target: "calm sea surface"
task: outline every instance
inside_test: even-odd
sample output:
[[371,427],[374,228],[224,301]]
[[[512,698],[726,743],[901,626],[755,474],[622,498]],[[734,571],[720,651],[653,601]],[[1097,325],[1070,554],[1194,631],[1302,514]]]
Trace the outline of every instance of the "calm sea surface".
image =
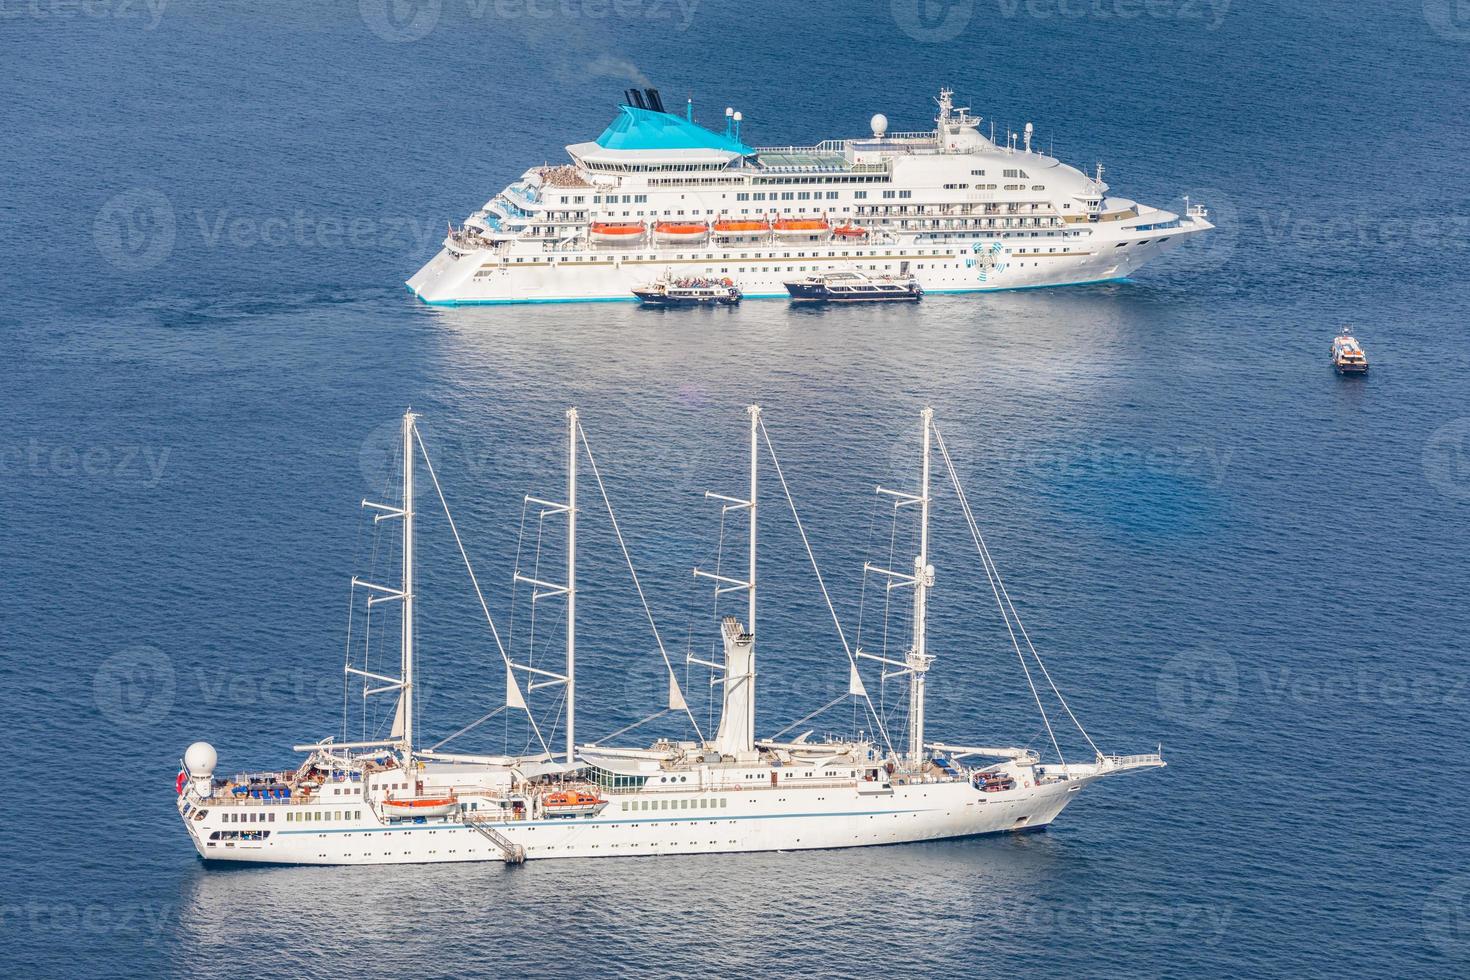
[[[883,2],[719,3],[709,0],[107,4],[0,0],[0,422],[0,649],[7,737],[0,946],[12,974],[438,975],[495,973],[1123,975],[1464,975],[1470,967],[1470,823],[1465,815],[1470,615],[1470,351],[1465,334],[1470,232],[1470,22],[1451,0],[1378,4]],[[183,747],[201,737],[218,746],[222,771],[292,765],[291,743],[340,731],[348,575],[373,567],[358,500],[386,491],[395,418],[412,404],[495,614],[509,624],[524,493],[558,494],[564,408],[577,404],[672,653],[708,652],[711,606],[688,572],[715,552],[718,522],[702,491],[739,492],[745,404],[760,401],[845,625],[856,633],[863,559],[887,560],[889,528],[871,485],[913,487],[919,409],[934,405],[989,543],[1036,641],[1093,737],[1109,752],[1164,750],[1170,767],[1091,788],[1047,834],[846,851],[586,862],[361,868],[206,869],[177,824],[172,783]],[[522,172],[599,133],[635,72],[713,124],[728,104],[744,110],[746,140],[767,146],[861,133],[879,110],[899,129],[925,128],[942,83],[1003,130],[1035,121],[1040,146],[1085,169],[1101,159],[1117,193],[1167,207],[1203,202],[1220,226],[1124,284],[925,300],[917,309],[794,310],[779,301],[667,316],[620,304],[432,310],[401,286],[456,221]],[[943,739],[1042,745],[1043,731],[948,492],[936,508],[931,733]],[[773,481],[767,484],[759,729],[778,729],[841,692],[846,665]],[[604,516],[589,508],[583,540],[579,732],[596,738],[656,709],[659,668]],[[421,542],[422,730],[438,739],[500,703],[502,676],[442,521],[425,518]],[[1326,345],[1351,322],[1374,363],[1362,381],[1332,375]],[[519,749],[525,735],[497,720],[466,747]],[[524,591],[516,599],[515,645],[530,644]],[[704,676],[690,674],[691,703],[708,720]],[[877,645],[872,590],[863,606],[864,644]],[[542,619],[536,655],[551,657],[557,638]],[[819,719],[818,730],[850,728],[842,707]]]

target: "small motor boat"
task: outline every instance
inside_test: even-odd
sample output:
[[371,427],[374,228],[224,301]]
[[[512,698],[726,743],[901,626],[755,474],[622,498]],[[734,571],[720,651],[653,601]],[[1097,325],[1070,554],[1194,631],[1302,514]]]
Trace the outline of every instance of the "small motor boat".
[[596,815],[608,805],[607,801],[586,790],[567,790],[548,793],[542,800],[543,811],[547,817]]
[[385,799],[381,805],[386,816],[398,818],[407,818],[445,816],[458,810],[458,802],[453,796],[439,797]]
[[1334,338],[1331,348],[1331,361],[1338,374],[1343,375],[1352,374],[1356,375],[1364,374],[1369,370],[1366,355],[1358,341],[1351,335],[1345,333]]
[[834,238],[855,240],[866,238],[869,233],[868,229],[853,225],[850,222],[832,229]]

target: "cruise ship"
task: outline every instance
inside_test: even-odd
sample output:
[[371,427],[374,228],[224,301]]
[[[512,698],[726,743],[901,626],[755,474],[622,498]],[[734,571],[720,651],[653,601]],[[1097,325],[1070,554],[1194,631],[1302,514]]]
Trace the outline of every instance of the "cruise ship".
[[[384,533],[402,577],[392,585],[353,579],[355,621],[349,621],[342,734],[294,747],[307,755],[297,768],[217,775],[218,753],[205,741],[188,746],[176,781],[177,809],[194,849],[207,861],[291,864],[374,864],[624,857],[851,847],[1044,829],[1089,785],[1108,776],[1165,765],[1160,753],[1105,755],[1083,728],[1031,642],[991,558],[932,410],[922,412],[912,490],[877,488],[880,509],[916,521],[918,546],[912,561],[864,565],[865,591],[913,593],[908,621],[890,631],[885,616],[878,647],[851,642],[833,605],[758,405],[748,407],[749,487],[737,497],[707,493],[720,517],[722,547],[712,567],[693,570],[716,594],[711,637],[724,654],[672,656],[660,635],[577,411],[567,411],[566,492],[561,500],[525,496],[522,517],[536,543],[512,579],[531,590],[531,603],[554,603],[565,626],[565,659],[519,657],[502,641],[410,412],[403,417],[402,496],[396,504],[368,504],[375,524],[397,521],[401,538]],[[933,739],[926,725],[926,678],[938,659],[929,645],[927,603],[937,578],[930,551],[931,468],[941,463],[1010,639],[1047,736],[1038,747]],[[468,572],[488,627],[493,670],[504,669],[505,699],[477,720],[426,746],[416,707],[415,471],[426,473]],[[777,516],[787,506],[834,628],[830,650],[838,697],[766,737],[757,735],[757,679],[780,683],[780,665],[757,666],[758,526],[767,505],[759,496],[764,462],[775,470]],[[668,691],[643,719],[598,739],[581,739],[577,709],[577,522],[602,504],[644,611],[651,645],[626,624],[602,632],[630,658],[651,655]],[[479,753],[459,747],[498,715],[523,719],[528,752]],[[703,730],[680,685],[698,671],[720,709],[717,728]],[[850,707],[852,731],[813,738],[824,712]],[[541,554],[542,527],[565,521],[565,554]],[[1069,761],[1052,717],[1058,707],[1081,736]],[[974,637],[959,637],[951,669],[975,671]],[[655,722],[668,734],[630,747],[618,738]],[[579,474],[596,485],[593,508],[578,503]],[[899,689],[898,697],[869,696],[874,674]],[[349,704],[362,708],[362,738],[348,737]],[[744,544],[723,555],[727,519]],[[385,663],[384,637],[398,634],[397,662]],[[720,595],[730,595],[737,608],[717,614]]]
[[811,146],[750,147],[741,140],[742,113],[727,107],[723,132],[698,125],[689,102],[682,113],[667,111],[656,89],[631,89],[613,121],[596,140],[567,146],[570,163],[532,168],[456,227],[451,226],[439,252],[406,283],[423,302],[437,305],[632,300],[634,287],[661,276],[731,278],[747,298],[785,298],[784,280],[840,271],[915,277],[925,293],[957,293],[1122,280],[1185,238],[1211,228],[1206,208],[1184,202],[1182,215],[1108,194],[1101,165],[1090,175],[1034,148],[1031,122],[1019,133],[982,135],[981,118],[954,104],[952,90],[941,90],[933,130],[891,133],[884,115],[873,116],[870,137],[826,140]]

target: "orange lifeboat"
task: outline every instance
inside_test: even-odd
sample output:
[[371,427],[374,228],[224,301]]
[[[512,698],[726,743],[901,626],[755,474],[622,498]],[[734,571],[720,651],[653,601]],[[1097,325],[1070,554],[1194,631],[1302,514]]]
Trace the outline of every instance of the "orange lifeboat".
[[590,226],[589,236],[593,242],[606,242],[629,243],[635,242],[641,238],[646,230],[643,222],[623,222],[619,223],[599,222],[593,222]]
[[769,221],[737,220],[724,220],[715,222],[713,229],[715,236],[730,238],[747,238],[760,237],[769,233],[771,227]]
[[827,232],[831,227],[829,222],[824,219],[780,219],[774,222],[773,229],[777,236],[794,238],[815,236]]
[[834,237],[848,239],[861,239],[867,237],[869,233],[868,229],[860,227],[848,223],[834,228],[832,233]]
[[656,238],[661,241],[674,242],[685,242],[702,240],[709,232],[708,226],[702,223],[674,222],[660,222],[654,225],[654,233]]
[[607,801],[588,791],[566,790],[549,793],[542,800],[544,810],[548,816],[571,816],[595,814],[607,805]]

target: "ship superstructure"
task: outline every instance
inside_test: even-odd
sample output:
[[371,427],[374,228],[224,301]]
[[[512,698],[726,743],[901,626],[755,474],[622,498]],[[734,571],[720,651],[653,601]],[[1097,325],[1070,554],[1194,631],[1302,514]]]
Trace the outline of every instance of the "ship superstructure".
[[870,137],[826,140],[810,146],[752,147],[741,141],[742,114],[727,108],[723,133],[697,125],[690,105],[681,113],[667,112],[656,90],[630,90],[615,119],[596,140],[569,145],[567,164],[531,168],[448,233],[438,254],[408,281],[409,289],[430,305],[632,299],[632,288],[660,276],[730,278],[748,298],[787,296],[782,282],[807,275],[840,272],[915,276],[926,293],[965,292],[1120,280],[1183,239],[1212,227],[1204,208],[1186,203],[1182,215],[1110,195],[1100,166],[1090,175],[1034,148],[1032,124],[1000,140],[981,133],[981,118],[954,104],[951,90],[941,90],[933,130],[890,133],[885,116],[873,116]]
[[[532,589],[532,602],[564,602],[565,662],[518,662],[503,645],[469,561],[464,559],[505,673],[505,701],[483,717],[427,748],[415,740],[414,715],[413,553],[415,448],[422,450],[413,414],[404,416],[403,495],[399,505],[372,505],[378,519],[401,522],[402,581],[392,587],[354,580],[373,604],[394,604],[400,609],[400,658],[394,672],[348,658],[346,674],[363,695],[397,694],[386,737],[351,742],[332,738],[298,747],[308,758],[294,770],[215,777],[216,753],[206,742],[189,746],[178,780],[178,809],[199,855],[207,859],[274,863],[355,864],[630,856],[844,847],[1043,829],[1089,784],[1107,775],[1165,765],[1159,754],[1105,755],[1078,722],[1031,642],[990,557],[932,411],[924,410],[915,491],[877,489],[894,513],[917,513],[918,545],[910,567],[864,566],[883,592],[912,592],[911,630],[904,649],[871,651],[851,644],[831,601],[759,407],[748,408],[749,484],[742,496],[707,494],[727,519],[748,524],[745,561],[693,571],[719,594],[743,597],[742,616],[722,615],[717,625],[722,657],[705,660],[688,651],[679,666],[705,668],[720,696],[717,729],[702,731],[651,613],[577,411],[567,411],[566,499],[524,498],[537,522],[566,520],[564,574],[553,578],[538,553],[531,575],[517,571],[515,581]],[[930,552],[929,525],[935,460],[947,475],[1042,719],[1054,759],[1030,747],[933,740],[927,728],[924,681],[937,660],[928,643],[928,601],[937,577]],[[604,739],[578,740],[576,697],[578,478],[586,462],[653,634],[667,696],[658,711]],[[757,736],[757,678],[779,675],[779,664],[757,665],[758,528],[767,503],[761,496],[763,460],[774,469],[777,505],[787,504],[835,630],[834,652],[849,681],[838,698],[767,738]],[[443,745],[505,711],[524,712],[534,743],[525,755],[446,752]],[[894,737],[869,695],[863,669],[908,687],[903,734]],[[1093,754],[1089,761],[1067,761],[1042,699],[1054,697]],[[860,732],[814,739],[806,724],[843,701],[865,720]],[[621,734],[671,715],[691,737],[661,738],[631,748],[612,743]],[[544,688],[559,692],[553,716],[538,726],[529,695]],[[420,459],[441,504],[445,498],[425,452]],[[462,558],[466,554],[445,503],[446,519]],[[559,732],[566,742],[559,753],[543,732]]]

